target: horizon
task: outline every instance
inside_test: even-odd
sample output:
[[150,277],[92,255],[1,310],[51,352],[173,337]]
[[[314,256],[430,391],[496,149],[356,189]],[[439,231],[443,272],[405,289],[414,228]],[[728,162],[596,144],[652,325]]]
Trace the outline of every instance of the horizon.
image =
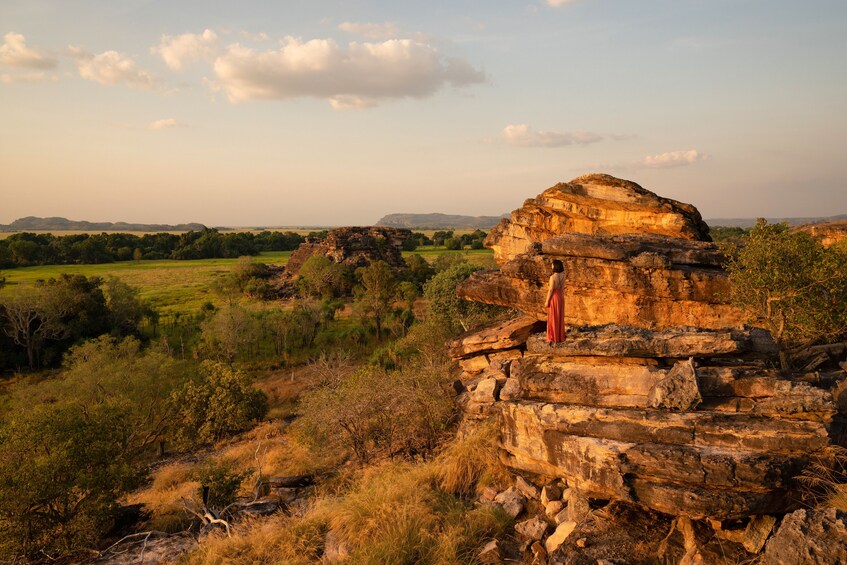
[[366,225],[390,213],[428,214],[437,202],[445,214],[497,217],[551,186],[594,170],[630,180],[659,195],[696,206],[704,218],[830,217],[833,210],[847,210],[847,176],[839,149],[847,144],[847,115],[842,110],[847,84],[837,53],[847,51],[847,5],[833,0],[807,3],[721,0],[705,5],[656,0],[636,4],[607,0],[538,0],[522,3],[435,3],[344,2],[213,4],[191,0],[176,4],[150,0],[111,3],[43,1],[0,5],[0,178],[0,224],[30,215],[37,200],[40,217],[112,217],[128,223],[179,224],[185,219],[211,226],[315,226]]

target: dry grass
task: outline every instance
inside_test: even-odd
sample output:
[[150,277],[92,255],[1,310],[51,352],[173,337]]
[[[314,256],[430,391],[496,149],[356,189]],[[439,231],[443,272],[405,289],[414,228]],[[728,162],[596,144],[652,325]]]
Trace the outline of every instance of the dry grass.
[[441,490],[437,485],[436,463],[420,464],[387,464],[364,470],[352,489],[342,496],[318,498],[301,516],[273,518],[241,525],[233,539],[217,536],[204,540],[200,548],[183,560],[186,564],[207,565],[222,563],[274,563],[287,564],[314,563],[321,559],[327,532],[331,530],[351,549],[349,564],[425,564],[442,565],[474,562],[477,549],[488,540],[504,532],[511,520],[501,511],[490,506],[474,507]]
[[847,449],[837,446],[830,446],[821,451],[820,455],[814,458],[798,478],[805,490],[804,494],[813,506],[824,507],[833,507],[841,511],[847,511]]
[[156,471],[149,486],[130,494],[126,500],[127,504],[143,504],[151,516],[144,528],[169,532],[175,532],[183,530],[191,520],[184,510],[181,501],[183,497],[191,497],[197,491],[199,484],[189,478],[195,465],[180,462],[163,466]]
[[496,422],[488,421],[473,430],[466,436],[455,440],[438,456],[435,468],[440,487],[446,492],[457,495],[469,495],[487,486],[506,487],[510,481],[509,474],[497,455],[497,439],[499,431]]

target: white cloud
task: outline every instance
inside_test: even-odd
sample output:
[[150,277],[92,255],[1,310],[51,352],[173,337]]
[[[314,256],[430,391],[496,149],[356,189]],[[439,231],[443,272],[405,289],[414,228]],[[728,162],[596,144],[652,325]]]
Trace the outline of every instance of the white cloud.
[[399,32],[397,25],[391,22],[379,23],[349,22],[343,22],[337,28],[348,33],[357,34],[372,39],[384,39],[398,36]]
[[431,45],[407,39],[388,40],[380,43],[351,43],[344,47],[329,39],[304,40],[287,36],[278,50],[257,51],[237,44],[230,45],[214,64],[216,77],[215,88],[226,93],[230,101],[235,103],[260,99],[290,99],[300,97],[327,98],[335,108],[374,106],[382,99],[430,96],[447,84],[458,87],[485,81],[484,73],[475,69],[468,63],[460,59],[445,58]]
[[76,61],[77,68],[81,77],[105,85],[113,85],[122,83],[143,88],[152,88],[155,83],[154,77],[149,73],[138,68],[134,60],[115,51],[107,51],[98,55],[90,53],[79,47],[69,46],[69,51]]
[[574,3],[578,0],[546,0],[546,2],[549,6],[556,7],[560,7],[569,4]]
[[166,118],[162,119],[156,120],[149,124],[148,129],[156,131],[160,130],[176,128],[181,127],[187,127],[186,125],[180,122],[173,118]]
[[502,135],[505,142],[512,145],[527,147],[560,147],[575,144],[584,145],[600,141],[605,137],[597,133],[580,131],[574,132],[534,131],[527,124],[510,124],[504,128]]
[[218,36],[214,31],[207,29],[201,34],[188,33],[175,36],[163,35],[160,42],[159,46],[151,49],[154,53],[159,54],[170,69],[181,72],[187,64],[198,60],[211,59],[219,52]]
[[646,157],[632,163],[633,167],[648,168],[669,168],[685,166],[701,161],[707,160],[710,156],[693,149],[686,151],[674,151]]
[[36,49],[26,46],[26,41],[24,35],[13,32],[9,32],[4,35],[4,41],[0,48],[0,63],[8,66],[38,69],[50,69],[57,67],[57,59],[48,56]]

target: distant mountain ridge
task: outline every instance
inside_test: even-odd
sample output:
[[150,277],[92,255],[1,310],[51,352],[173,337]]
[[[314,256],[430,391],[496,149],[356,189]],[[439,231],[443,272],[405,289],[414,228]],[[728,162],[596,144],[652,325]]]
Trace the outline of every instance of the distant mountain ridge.
[[167,224],[146,224],[119,222],[95,222],[71,220],[61,217],[51,217],[45,218],[30,216],[20,218],[7,225],[0,224],[0,231],[112,231],[145,232],[190,231],[197,231],[206,228],[202,223],[191,223],[171,225]]
[[[847,220],[847,214],[825,217],[797,217],[775,218],[765,218],[770,223],[779,223],[784,222],[792,226],[798,226],[808,224],[826,222],[835,222]],[[705,221],[709,226],[734,227],[749,228],[755,226],[757,218],[716,218],[714,219],[706,219]]]
[[412,213],[395,213],[384,216],[373,225],[380,226],[415,229],[422,229],[426,228],[437,229],[489,229],[495,226],[502,218],[510,216],[506,214],[499,216],[476,216],[454,215],[439,213],[416,214]]

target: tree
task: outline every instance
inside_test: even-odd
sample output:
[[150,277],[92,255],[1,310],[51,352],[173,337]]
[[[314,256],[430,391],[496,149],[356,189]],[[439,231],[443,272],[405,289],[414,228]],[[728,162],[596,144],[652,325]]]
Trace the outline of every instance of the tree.
[[67,333],[67,328],[62,322],[62,317],[70,310],[70,305],[64,302],[55,300],[53,295],[44,286],[21,289],[0,301],[0,312],[4,321],[2,328],[3,332],[26,351],[29,369],[36,369],[36,350],[44,341],[62,339]]
[[201,339],[204,349],[211,358],[228,361],[231,366],[238,355],[250,350],[259,340],[259,324],[256,318],[246,309],[236,304],[229,304],[218,310],[212,317],[201,324]]
[[140,290],[125,283],[116,277],[110,275],[104,281],[106,303],[109,310],[110,327],[113,334],[118,335],[129,335],[138,333],[138,325],[144,317],[151,317],[152,307],[140,298]]
[[785,224],[769,224],[760,218],[744,246],[727,246],[729,258],[726,267],[730,277],[732,302],[744,310],[752,320],[763,322],[781,349],[783,366],[788,366],[792,349],[823,341],[837,341],[847,336],[847,253],[837,247],[825,248],[806,232],[793,231]]
[[306,296],[322,298],[328,298],[342,294],[341,290],[344,273],[343,267],[323,255],[313,255],[304,262],[299,271],[300,278],[298,282],[302,293]]
[[355,305],[364,316],[372,318],[375,323],[377,340],[381,339],[383,322],[392,309],[392,302],[396,295],[397,282],[390,266],[382,260],[371,263],[369,266],[358,269],[357,273],[361,281],[361,289],[355,301]]
[[136,247],[133,251],[132,254],[132,258],[137,264],[141,261],[143,257],[143,253],[141,249]]
[[418,290],[422,291],[424,285],[435,273],[434,269],[424,257],[419,254],[412,254],[405,258],[407,268],[403,273],[403,278],[415,284]]

